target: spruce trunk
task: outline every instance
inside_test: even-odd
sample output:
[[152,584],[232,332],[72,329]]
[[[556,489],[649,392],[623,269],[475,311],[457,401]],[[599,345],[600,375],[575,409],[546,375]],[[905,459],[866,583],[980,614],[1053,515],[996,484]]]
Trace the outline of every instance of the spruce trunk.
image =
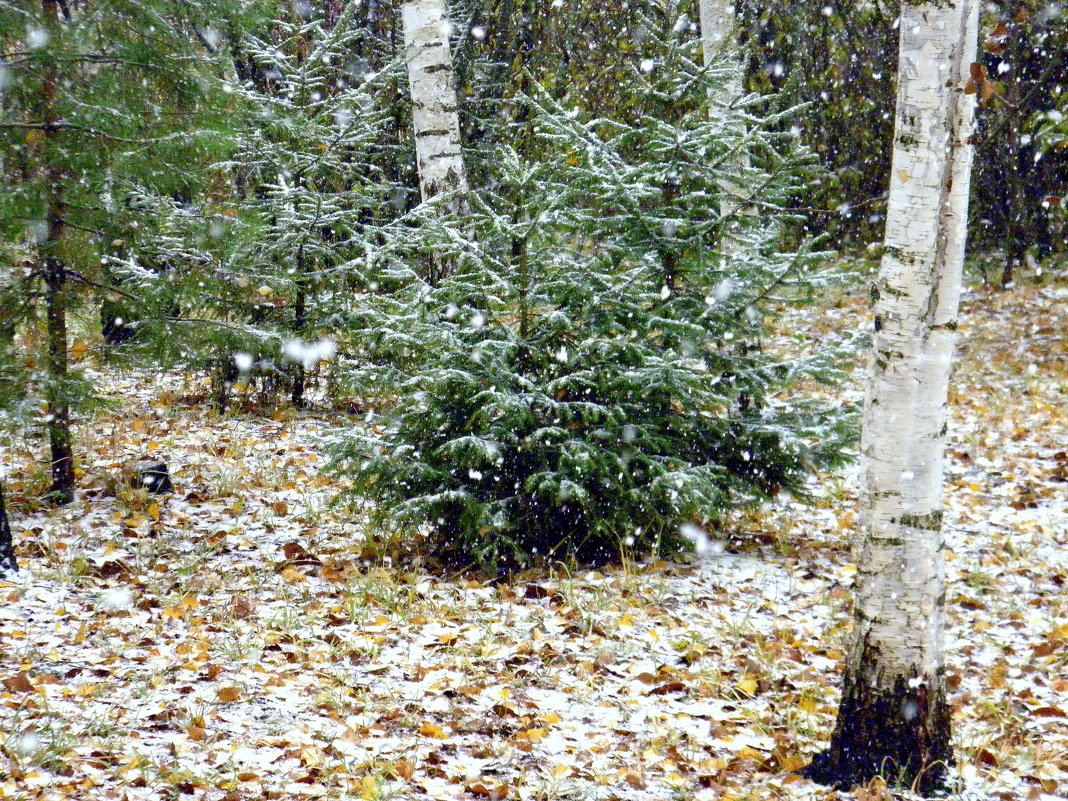
[[[52,62],[46,66],[42,80],[40,97],[43,124],[42,169],[45,184],[47,234],[40,248],[43,262],[46,291],[46,310],[47,350],[45,363],[48,374],[46,397],[47,426],[50,444],[52,481],[49,493],[55,503],[63,505],[73,501],[74,483],[74,469],[68,388],[68,348],[66,294],[67,272],[60,250],[65,222],[63,196],[64,173],[54,162],[57,155],[58,120],[55,105],[58,80],[56,64]],[[58,36],[60,23],[58,0],[41,0],[44,16],[53,40]]]
[[[449,24],[443,0],[414,0],[403,5],[402,11],[419,179],[423,201],[445,192],[454,193],[445,209],[454,216],[464,216],[469,212],[468,187],[462,152],[457,100],[448,35]],[[438,259],[429,278],[432,283],[446,276],[453,267],[444,259]]]
[[[296,258],[296,290],[293,328],[295,335],[302,338],[306,324],[308,291],[309,278],[304,255],[304,246],[300,245]],[[304,396],[306,380],[306,370],[303,362],[297,362],[294,368],[293,384],[291,392],[291,402],[295,408],[304,408],[305,404]]]
[[977,6],[974,0],[954,4],[935,2],[902,4],[898,100],[884,257],[874,286],[875,328],[862,439],[862,514],[854,608],[854,639],[845,670],[843,693],[831,745],[805,772],[814,779],[839,786],[859,784],[878,776],[929,794],[942,788],[953,760],[942,650],[944,597],[942,485],[948,390],[957,319],[966,229],[973,103],[965,88],[976,49]]

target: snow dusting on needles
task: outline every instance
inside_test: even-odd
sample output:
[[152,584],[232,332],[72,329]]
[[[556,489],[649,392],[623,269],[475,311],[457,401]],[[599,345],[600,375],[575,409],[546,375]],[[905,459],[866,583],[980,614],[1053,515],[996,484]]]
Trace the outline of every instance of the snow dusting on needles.
[[26,38],[26,44],[31,49],[38,49],[45,46],[49,40],[49,35],[46,29],[36,26],[27,27]]
[[298,339],[291,339],[284,344],[282,351],[284,356],[291,361],[300,363],[307,369],[314,367],[318,362],[332,359],[336,353],[336,344],[331,338],[324,338],[312,343],[305,343]]
[[218,48],[222,41],[222,36],[216,29],[210,26],[205,26],[200,32],[202,37],[209,47],[213,50]]
[[705,530],[696,524],[690,523],[685,523],[680,528],[680,534],[693,545],[695,554],[699,557],[704,557],[721,553],[723,552],[724,548],[722,544],[711,539]]

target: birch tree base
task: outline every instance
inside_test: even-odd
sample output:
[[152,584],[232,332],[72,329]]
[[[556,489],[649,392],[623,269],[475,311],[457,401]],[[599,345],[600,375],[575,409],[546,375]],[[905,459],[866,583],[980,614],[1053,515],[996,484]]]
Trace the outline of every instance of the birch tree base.
[[829,749],[816,755],[801,774],[813,781],[841,789],[864,784],[879,776],[892,785],[910,788],[926,796],[948,790],[949,769],[953,764],[950,717],[942,668],[933,676],[907,676],[868,678],[880,661],[876,646],[865,639],[858,670],[846,673],[837,726]]

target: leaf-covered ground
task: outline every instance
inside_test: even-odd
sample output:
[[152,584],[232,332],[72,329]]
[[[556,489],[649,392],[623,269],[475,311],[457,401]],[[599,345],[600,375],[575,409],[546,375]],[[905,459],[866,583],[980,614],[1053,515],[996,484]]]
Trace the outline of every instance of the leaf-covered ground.
[[[82,429],[80,498],[66,510],[35,509],[27,499],[43,482],[40,442],[16,441],[4,456],[22,572],[0,582],[0,799],[100,799],[759,799],[890,798],[877,784],[839,795],[793,774],[825,742],[833,725],[853,573],[848,543],[856,514],[853,476],[830,477],[815,508],[792,503],[738,523],[736,535],[701,561],[631,565],[611,570],[522,575],[500,583],[441,577],[367,560],[359,517],[329,504],[337,487],[318,472],[317,438],[333,420],[313,414],[219,417],[185,397],[196,389],[177,377],[107,373],[98,381],[118,403]],[[949,612],[946,646],[962,799],[1062,799],[1068,796],[1068,397],[1068,289],[1063,278],[1005,293],[972,292],[965,299],[947,475]],[[142,458],[165,458],[173,473],[177,494],[156,500],[126,486],[122,466]],[[864,303],[850,301],[805,319],[816,342],[821,329],[864,326]]]

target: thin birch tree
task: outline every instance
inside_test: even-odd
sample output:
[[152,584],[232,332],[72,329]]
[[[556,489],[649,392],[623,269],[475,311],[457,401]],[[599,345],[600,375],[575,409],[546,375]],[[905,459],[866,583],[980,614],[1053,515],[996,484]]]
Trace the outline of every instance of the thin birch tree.
[[815,780],[840,786],[862,783],[878,775],[928,794],[943,787],[953,758],[943,658],[944,577],[942,488],[948,390],[957,319],[966,230],[974,91],[968,84],[977,45],[978,5],[975,0],[948,3],[935,1],[902,4],[898,94],[888,216],[883,260],[872,291],[875,318],[862,441],[862,513],[854,607],[853,643],[846,664],[842,698],[830,748],[816,757],[805,772]]
[[[743,70],[737,36],[737,19],[734,3],[729,0],[699,0],[703,60],[706,70],[715,68],[726,69],[726,74],[717,94],[709,98],[709,111],[713,119],[725,122],[739,140],[745,136],[745,125],[739,112],[734,107],[743,95]],[[726,220],[745,212],[745,196],[740,187],[745,182],[740,176],[729,174],[721,176],[717,182],[721,192],[720,213]],[[740,249],[736,239],[739,227],[736,223],[724,228],[718,247],[727,255]],[[737,155],[722,166],[730,173],[748,168],[748,161],[743,149],[739,146]]]
[[[737,45],[734,36],[737,24],[734,3],[729,0],[700,0],[699,9],[704,61],[706,66],[712,63],[717,55],[726,54],[736,58]],[[739,64],[737,91],[733,94],[740,94],[741,69]]]
[[[402,12],[419,180],[423,202],[442,193],[452,193],[444,209],[455,217],[469,213],[468,185],[461,146],[461,138],[453,67],[449,44],[450,25],[443,0],[413,0],[403,5]],[[448,259],[437,259],[428,278],[432,283],[444,277],[452,270]]]

